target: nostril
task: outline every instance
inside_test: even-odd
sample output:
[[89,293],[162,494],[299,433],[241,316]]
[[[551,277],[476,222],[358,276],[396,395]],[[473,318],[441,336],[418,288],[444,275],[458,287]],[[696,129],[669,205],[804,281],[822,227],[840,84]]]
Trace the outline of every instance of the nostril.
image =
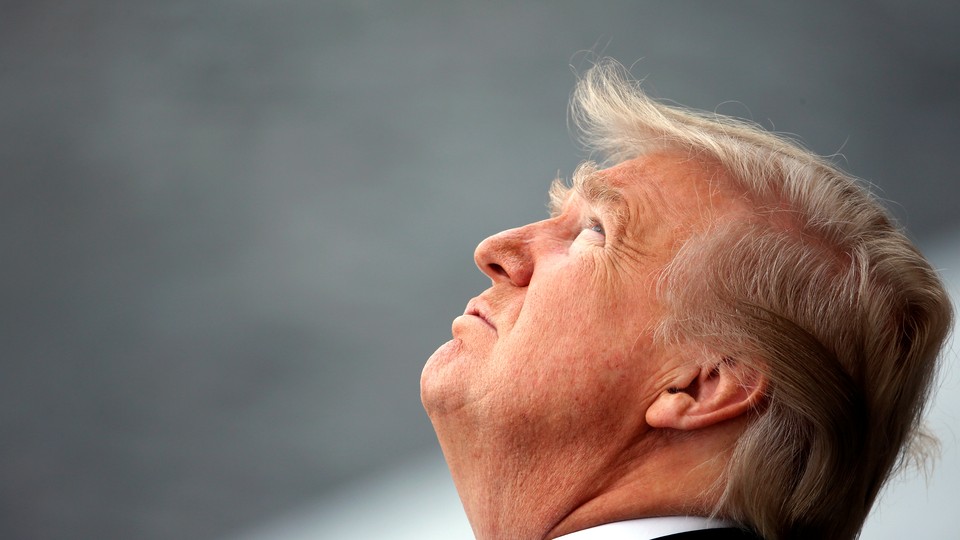
[[489,263],[488,266],[491,271],[498,275],[503,276],[508,276],[506,270],[500,265],[496,263]]
[[474,251],[474,260],[478,268],[496,284],[512,283],[519,286],[526,286],[533,269],[533,254],[530,250],[531,238],[531,232],[529,228],[520,228],[501,232],[482,241]]

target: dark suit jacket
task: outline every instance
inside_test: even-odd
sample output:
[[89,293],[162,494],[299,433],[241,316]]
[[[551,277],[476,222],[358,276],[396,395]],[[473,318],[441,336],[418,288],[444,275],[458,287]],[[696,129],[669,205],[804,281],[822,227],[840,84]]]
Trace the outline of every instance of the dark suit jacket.
[[714,529],[706,529],[674,534],[659,538],[658,540],[762,540],[761,538],[745,530],[736,528],[716,528]]

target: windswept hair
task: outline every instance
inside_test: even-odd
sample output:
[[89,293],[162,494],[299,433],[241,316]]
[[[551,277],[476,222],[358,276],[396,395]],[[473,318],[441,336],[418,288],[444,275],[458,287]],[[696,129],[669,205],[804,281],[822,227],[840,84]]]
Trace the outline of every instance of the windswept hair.
[[656,332],[663,338],[698,344],[718,357],[737,359],[766,375],[769,382],[765,402],[736,444],[722,482],[716,513],[749,526],[768,540],[810,538],[855,539],[885,480],[902,464],[911,441],[921,436],[921,418],[937,368],[937,357],[951,325],[951,303],[937,274],[868,191],[854,179],[791,140],[733,118],[664,105],[646,96],[621,65],[605,60],[583,74],[572,96],[571,119],[583,143],[611,165],[655,151],[669,150],[716,165],[722,179],[743,192],[755,211],[750,218],[715,224],[690,236],[661,275],[659,294],[669,313]]

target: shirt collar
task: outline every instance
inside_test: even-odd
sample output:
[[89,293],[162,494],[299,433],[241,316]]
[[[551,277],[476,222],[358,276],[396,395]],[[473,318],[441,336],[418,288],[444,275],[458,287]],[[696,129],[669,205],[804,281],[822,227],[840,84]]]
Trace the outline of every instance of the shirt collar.
[[702,517],[690,516],[666,516],[622,521],[605,524],[571,533],[557,538],[556,540],[650,540],[673,534],[695,530],[729,527],[734,527],[732,523],[720,520]]

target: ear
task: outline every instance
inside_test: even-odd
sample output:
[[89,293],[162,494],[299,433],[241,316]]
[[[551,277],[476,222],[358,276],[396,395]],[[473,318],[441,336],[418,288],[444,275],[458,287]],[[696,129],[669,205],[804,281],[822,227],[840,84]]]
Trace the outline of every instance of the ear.
[[759,405],[766,391],[767,380],[760,372],[733,359],[726,358],[708,365],[693,364],[678,371],[672,381],[672,385],[660,393],[646,412],[646,421],[651,427],[684,430],[700,429],[741,416]]

